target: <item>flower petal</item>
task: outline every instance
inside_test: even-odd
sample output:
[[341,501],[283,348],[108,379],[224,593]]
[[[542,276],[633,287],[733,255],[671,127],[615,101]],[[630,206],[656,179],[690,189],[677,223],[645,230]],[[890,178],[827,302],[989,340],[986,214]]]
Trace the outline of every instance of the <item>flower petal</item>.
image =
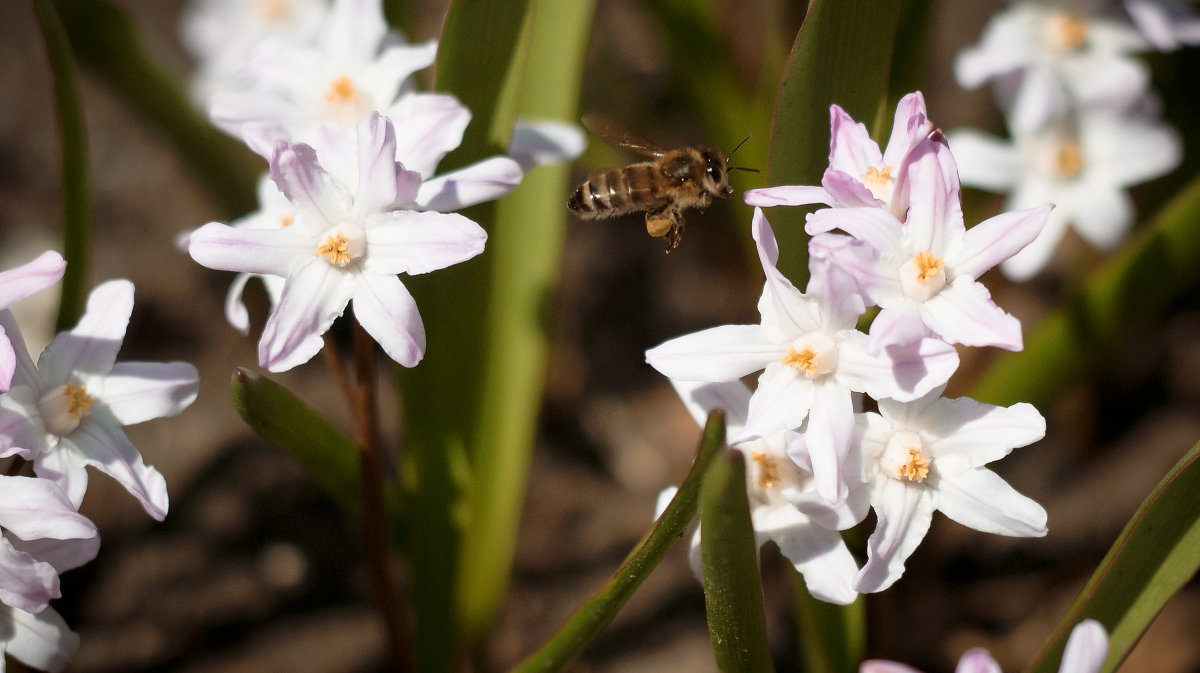
[[976,468],[938,479],[936,493],[936,505],[946,516],[967,527],[993,534],[1022,537],[1040,537],[1046,535],[1046,512],[1038,503],[1019,493],[992,471],[984,468]]
[[559,164],[576,159],[586,148],[586,137],[578,124],[551,119],[537,119],[519,118],[516,122],[509,142],[508,153],[519,165],[522,171],[527,171],[536,166]]
[[167,513],[169,502],[165,480],[156,469],[145,464],[139,452],[128,439],[116,420],[111,418],[101,420],[101,413],[92,413],[68,440],[64,438],[62,443],[73,443],[86,464],[107,474],[120,484],[141,503],[145,511],[157,521],[162,521]]
[[999,665],[991,656],[987,651],[981,648],[975,648],[963,654],[956,667],[955,673],[1004,673]]
[[372,275],[405,273],[420,274],[447,267],[475,257],[483,251],[487,236],[481,226],[461,215],[450,213],[403,211],[391,211],[373,215],[368,220],[366,231],[368,254],[363,263],[363,272]]
[[803,576],[810,594],[819,600],[840,605],[848,605],[858,597],[853,585],[858,568],[854,559],[838,532],[822,528],[788,505],[755,508],[753,524],[756,533],[764,534],[774,541],[782,553]]
[[1042,230],[1034,240],[1019,252],[1001,262],[1001,269],[1005,276],[1014,281],[1028,280],[1042,270],[1048,264],[1064,234],[1068,223],[1066,212],[1061,209],[1056,209],[1048,215]]
[[80,637],[71,631],[61,616],[51,608],[47,607],[36,614],[14,608],[9,610],[11,634],[4,646],[5,652],[30,667],[50,673],[60,673],[66,669],[79,648]]
[[855,586],[860,593],[872,593],[885,590],[902,576],[907,559],[915,550],[928,532],[934,509],[934,504],[927,488],[922,486],[910,487],[897,480],[881,477],[882,484],[876,488],[873,504],[877,518],[876,527],[868,541],[868,561],[860,570]]
[[907,665],[896,662],[884,660],[866,660],[861,663],[859,668],[858,673],[922,673],[919,670]]
[[924,322],[937,336],[949,343],[976,347],[993,346],[1019,352],[1023,346],[1021,324],[1015,317],[1005,312],[993,302],[986,287],[967,278],[960,278],[933,297],[921,304],[920,312]]
[[42,379],[55,385],[71,381],[73,376],[104,376],[110,371],[122,344],[133,306],[134,298],[134,285],[126,280],[113,280],[99,285],[90,293],[84,314],[75,328],[59,334],[47,347],[39,357],[38,368]]
[[730,443],[735,445],[753,439],[770,436],[782,431],[799,429],[804,422],[814,401],[814,387],[811,381],[799,374],[792,368],[775,361],[769,364],[760,377],[749,406],[746,424],[739,435],[730,439]]
[[188,253],[197,263],[212,269],[278,276],[287,276],[295,260],[299,255],[311,253],[315,246],[311,239],[289,229],[238,229],[222,223],[212,222],[193,232],[189,238]]
[[725,412],[726,432],[727,437],[734,437],[740,434],[745,423],[752,391],[739,380],[714,383],[668,379],[697,423],[703,425],[712,409],[720,409]]
[[670,379],[714,382],[731,381],[764,368],[769,363],[776,361],[786,353],[785,347],[768,339],[762,327],[758,325],[724,325],[675,338],[646,351],[646,362]]
[[883,152],[883,165],[895,167],[899,166],[914,146],[933,129],[927,117],[926,107],[923,95],[919,90],[906,95],[897,102],[892,130],[886,147]]
[[870,325],[868,348],[868,353],[873,356],[878,355],[888,346],[909,344],[928,337],[930,332],[924,321],[919,307],[910,302],[904,302],[897,306],[880,310]]
[[958,367],[959,358],[953,347],[937,339],[925,339],[907,344],[887,345],[879,355],[871,355],[867,347],[867,335],[847,330],[839,333],[839,358],[836,376],[851,390],[865,393],[876,399],[893,398],[906,402],[921,397],[934,388],[945,383]]
[[396,137],[391,123],[376,112],[371,112],[357,127],[357,169],[358,180],[354,200],[354,220],[361,223],[367,215],[390,209],[396,200],[397,192]]
[[849,491],[843,469],[848,455],[855,422],[850,390],[834,381],[827,379],[813,384],[813,396],[805,436],[817,490],[820,495],[833,504],[843,503],[848,496]]
[[51,480],[61,488],[74,507],[78,508],[82,502],[87,489],[88,477],[85,462],[74,444],[60,439],[57,445],[48,450],[40,451],[33,456],[35,474],[40,478]]
[[812,236],[839,228],[856,239],[866,242],[882,254],[901,251],[900,238],[902,225],[894,216],[884,209],[872,207],[822,209],[808,215],[805,230]]
[[959,171],[961,183],[992,192],[1004,192],[1011,189],[1018,177],[1020,166],[1018,154],[1012,144],[972,128],[954,129],[947,134],[947,140],[954,154]]
[[820,329],[820,310],[816,303],[803,296],[795,287],[776,267],[779,251],[773,232],[761,208],[756,208],[752,221],[752,236],[755,241],[759,257],[766,279],[763,292],[758,303],[764,329],[778,340],[790,339],[803,333]]
[[864,124],[855,122],[840,106],[835,104],[830,106],[830,119],[831,135],[829,165],[831,169],[842,172],[853,177],[863,174],[868,167],[879,166],[882,162],[882,155],[878,146],[870,137]]
[[23,265],[0,273],[0,309],[4,309],[29,296],[56,283],[62,277],[67,263],[58,252],[48,251]]
[[44,538],[63,539],[85,539],[99,536],[96,526],[77,511],[62,489],[49,480],[29,477],[2,476],[0,482],[0,526],[26,541]]
[[462,136],[471,118],[471,112],[455,98],[447,94],[411,93],[400,97],[387,111],[386,115],[399,130],[397,137],[396,160],[404,164],[406,169],[420,173],[425,178],[431,177],[443,156],[461,143]]
[[185,362],[119,362],[114,365],[111,372],[105,379],[101,399],[121,425],[131,425],[155,418],[173,416],[191,404],[198,394],[198,372],[194,366]]
[[1067,641],[1060,667],[1059,673],[1099,673],[1107,656],[1109,645],[1108,635],[1103,626],[1096,620],[1086,619],[1074,627]]
[[1020,403],[1007,407],[1000,407],[979,402],[969,398],[938,398],[918,412],[911,422],[925,434],[932,438],[930,446],[942,475],[948,475],[979,467],[1008,455],[1015,448],[1026,446],[1045,437],[1046,421],[1031,404]]
[[480,161],[457,170],[428,179],[421,183],[414,204],[418,209],[445,212],[452,211],[499,198],[513,191],[523,178],[523,172],[520,164],[511,158],[497,156]]
[[328,226],[341,222],[349,214],[351,205],[350,197],[321,166],[313,148],[306,144],[281,142],[275,147],[270,164],[270,175],[284,195],[302,212],[313,212]]
[[352,294],[354,286],[353,277],[322,262],[316,262],[306,266],[288,280],[280,300],[267,320],[258,348],[259,364],[274,372],[285,371],[310,360],[323,346],[322,336],[329,328],[335,319],[342,314]]
[[815,186],[797,186],[786,185],[748,190],[743,193],[743,201],[748,205],[759,207],[788,206],[806,205],[818,203],[832,205],[833,199],[823,187]]
[[901,235],[902,245],[906,252],[913,253],[928,251],[940,256],[945,252],[951,241],[960,240],[965,232],[956,166],[951,152],[939,133],[934,137],[923,141],[912,153],[908,170],[909,186],[909,209]]
[[1097,249],[1108,251],[1115,249],[1127,237],[1135,216],[1134,204],[1128,194],[1123,189],[1099,184],[1096,188],[1080,189],[1073,192],[1068,200],[1064,200],[1062,209],[1082,238]]
[[413,367],[422,359],[426,346],[425,330],[415,300],[398,278],[393,275],[377,275],[359,274],[352,305],[355,316],[363,327],[393,360],[405,367]]
[[953,245],[947,250],[946,263],[956,278],[965,276],[976,280],[986,271],[1017,253],[1036,239],[1043,229],[1053,209],[1052,204],[1045,204],[1031,209],[1001,213],[967,230],[959,245]]
[[49,564],[35,559],[31,556],[14,548],[8,539],[0,537],[0,603],[30,612],[38,612],[46,608],[50,599],[60,596],[58,572]]

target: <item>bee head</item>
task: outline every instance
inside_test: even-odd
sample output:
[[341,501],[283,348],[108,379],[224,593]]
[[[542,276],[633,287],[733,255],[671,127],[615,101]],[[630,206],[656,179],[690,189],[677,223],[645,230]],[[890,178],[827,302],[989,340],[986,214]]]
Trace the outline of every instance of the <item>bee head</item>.
[[723,198],[729,197],[733,191],[728,182],[728,173],[725,158],[718,150],[711,148],[704,148],[701,153],[705,164],[704,186],[706,191],[716,196]]

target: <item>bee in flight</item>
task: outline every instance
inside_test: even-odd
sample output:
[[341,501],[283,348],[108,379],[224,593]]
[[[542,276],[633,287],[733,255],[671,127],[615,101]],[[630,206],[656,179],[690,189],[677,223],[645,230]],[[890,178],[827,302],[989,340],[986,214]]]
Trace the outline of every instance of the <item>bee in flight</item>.
[[[638,153],[651,159],[620,168],[594,172],[574,190],[567,203],[568,208],[578,217],[586,220],[611,218],[638,212],[645,212],[647,233],[653,237],[666,237],[668,254],[680,244],[684,224],[683,211],[690,208],[704,209],[712,203],[715,197],[728,198],[733,191],[729,183],[726,156],[712,147],[689,147],[673,150],[663,150],[587,118],[583,124],[610,144]],[[748,137],[730,152],[730,156],[747,141]]]

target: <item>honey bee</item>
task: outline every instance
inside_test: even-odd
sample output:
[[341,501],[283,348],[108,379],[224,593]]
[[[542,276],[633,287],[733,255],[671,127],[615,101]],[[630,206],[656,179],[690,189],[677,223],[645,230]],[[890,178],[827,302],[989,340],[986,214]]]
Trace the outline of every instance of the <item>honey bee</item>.
[[[594,172],[574,190],[567,203],[568,208],[578,217],[586,220],[611,218],[639,212],[645,213],[647,231],[651,237],[666,237],[668,254],[680,244],[684,224],[683,211],[693,207],[702,211],[717,198],[728,198],[733,191],[729,183],[726,156],[714,148],[702,146],[668,150],[659,149],[640,139],[633,138],[627,133],[613,132],[610,128],[585,118],[586,126],[611,144],[651,158],[625,167]],[[739,149],[744,140],[730,154]]]

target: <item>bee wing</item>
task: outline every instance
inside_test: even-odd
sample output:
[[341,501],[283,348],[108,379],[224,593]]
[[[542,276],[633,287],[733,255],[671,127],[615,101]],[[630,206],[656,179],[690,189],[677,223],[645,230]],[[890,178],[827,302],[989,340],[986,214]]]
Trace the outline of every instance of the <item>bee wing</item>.
[[590,113],[583,116],[581,120],[584,126],[596,136],[608,144],[618,147],[649,157],[660,157],[664,155],[665,151],[605,116],[597,113]]

